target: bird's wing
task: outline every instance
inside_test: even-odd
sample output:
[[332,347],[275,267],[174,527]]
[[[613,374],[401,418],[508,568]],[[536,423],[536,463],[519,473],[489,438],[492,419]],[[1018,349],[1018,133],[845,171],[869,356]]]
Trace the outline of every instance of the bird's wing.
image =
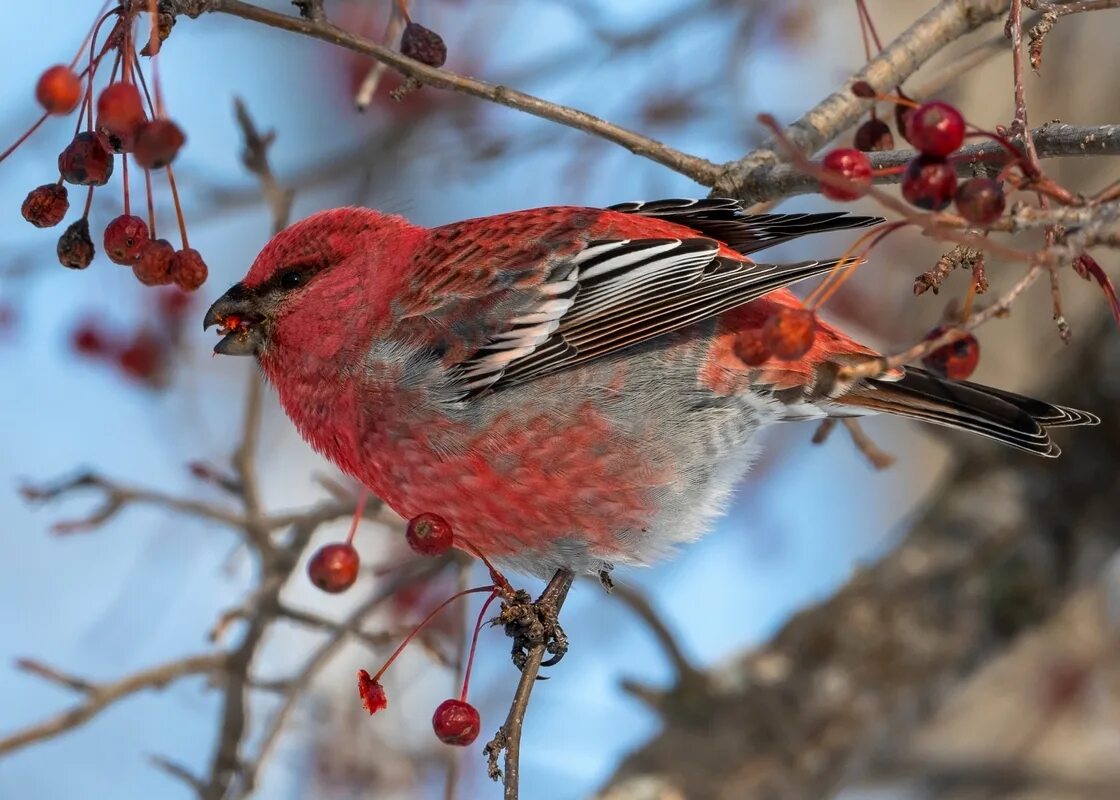
[[435,241],[414,254],[415,290],[403,296],[402,305],[413,322],[422,320],[449,367],[449,376],[464,398],[528,381],[649,340],[717,315],[795,282],[829,271],[835,260],[780,264],[754,263],[728,255],[729,249],[705,237],[589,239],[587,225],[579,231],[552,228],[507,230],[508,220],[490,221],[436,229]]
[[703,199],[674,199],[645,202],[628,202],[610,206],[609,210],[657,218],[685,226],[716,239],[743,254],[748,254],[811,234],[867,227],[884,222],[882,217],[855,215],[844,212],[762,214],[748,214],[739,201],[728,198],[707,198]]

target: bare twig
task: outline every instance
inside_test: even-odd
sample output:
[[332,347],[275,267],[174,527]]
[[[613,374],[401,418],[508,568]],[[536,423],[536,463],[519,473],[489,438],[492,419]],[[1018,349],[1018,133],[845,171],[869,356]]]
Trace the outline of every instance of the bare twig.
[[33,661],[37,665],[32,671],[57,683],[62,683],[72,689],[80,682],[84,698],[80,704],[43,722],[23,729],[0,739],[0,756],[36,742],[50,738],[80,726],[117,701],[143,690],[159,689],[186,675],[216,673],[227,666],[227,654],[218,651],[175,660],[137,672],[115,681],[103,683],[95,683],[67,676],[65,680],[61,680],[62,673]]
[[[525,714],[533,687],[538,678],[546,650],[547,641],[541,640],[529,650],[521,667],[521,676],[507,718],[494,737],[486,746],[485,751],[491,766],[490,775],[495,779],[502,775],[504,800],[516,800],[519,796],[519,760],[521,733]],[[570,570],[559,569],[533,605],[554,621],[564,602],[574,579],[574,575]],[[500,774],[496,767],[497,760],[504,750],[504,771]]]

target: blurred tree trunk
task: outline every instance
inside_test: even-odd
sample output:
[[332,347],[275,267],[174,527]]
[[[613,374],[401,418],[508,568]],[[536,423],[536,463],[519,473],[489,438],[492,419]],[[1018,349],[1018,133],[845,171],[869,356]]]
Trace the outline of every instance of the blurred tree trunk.
[[1100,427],[1056,432],[1067,453],[1059,460],[1039,459],[977,439],[954,438],[959,460],[899,545],[877,563],[857,573],[834,597],[798,614],[765,646],[670,690],[639,692],[662,716],[663,731],[623,761],[601,796],[606,800],[670,799],[805,800],[829,797],[863,774],[868,764],[900,750],[910,733],[939,707],[949,689],[1002,650],[1014,636],[1048,618],[1083,581],[1097,574],[1120,542],[1120,471],[1117,464],[1120,451],[1120,342],[1111,321],[1084,325],[1051,379],[1037,389],[1038,396],[1099,413],[1104,419]]

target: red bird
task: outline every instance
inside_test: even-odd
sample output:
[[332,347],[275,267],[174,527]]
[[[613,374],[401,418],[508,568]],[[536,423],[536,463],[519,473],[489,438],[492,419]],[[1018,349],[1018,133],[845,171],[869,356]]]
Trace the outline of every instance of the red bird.
[[802,307],[785,286],[830,270],[836,261],[777,264],[754,263],[745,255],[806,234],[871,225],[881,220],[841,213],[749,215],[734,200],[710,199],[630,203],[606,209],[551,207],[480,218],[429,229],[369,209],[347,208],[321,212],[284,230],[265,247],[245,277],[210,307],[203,324],[222,326],[216,353],[256,356],[302,436],[341,469],[360,481],[405,518],[436,511],[481,552],[516,570],[546,577],[559,568],[601,574],[616,564],[646,564],[705,531],[756,454],[755,435],[765,425],[782,421],[886,412],[969,430],[1038,455],[1057,456],[1047,428],[1097,423],[1093,415],[967,382],[946,381],[914,367],[847,385],[836,380],[836,367],[877,355],[822,321],[810,351],[796,360],[746,364],[737,345],[784,307]]

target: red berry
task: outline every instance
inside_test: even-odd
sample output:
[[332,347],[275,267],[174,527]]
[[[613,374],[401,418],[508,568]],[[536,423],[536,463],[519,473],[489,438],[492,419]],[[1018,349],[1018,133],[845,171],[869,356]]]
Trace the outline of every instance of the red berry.
[[90,235],[88,219],[83,217],[70,225],[64,232],[58,241],[57,252],[60,263],[64,266],[74,269],[83,269],[88,267],[92,261],[95,253],[94,245]]
[[[148,240],[140,252],[139,257],[132,267],[135,276],[143,284],[149,286],[169,284],[173,282],[172,267],[175,251],[171,243],[164,239]],[[182,294],[176,290],[175,294]]]
[[121,215],[111,221],[105,230],[103,243],[106,253],[110,260],[117,264],[131,266],[137,262],[144,248],[149,243],[149,233],[147,223],[140,217],[129,215]]
[[205,281],[208,275],[208,269],[199,252],[191,247],[176,252],[173,257],[171,270],[174,282],[182,289],[186,291],[193,291],[199,288]]
[[[971,376],[978,364],[980,353],[979,343],[971,333],[962,338],[934,350],[923,357],[923,364],[934,373],[951,380],[964,380]],[[931,330],[924,339],[931,340],[939,337],[947,330],[943,325]]]
[[1002,182],[986,177],[975,177],[966,181],[958,188],[954,198],[958,212],[968,221],[976,225],[985,226],[991,225],[1002,216],[1006,203]]
[[447,699],[437,707],[432,720],[433,728],[438,738],[445,744],[460,746],[467,746],[474,742],[480,732],[481,722],[479,713],[471,704],[455,699]]
[[78,134],[58,157],[59,172],[64,180],[70,184],[101,186],[108,182],[113,173],[113,157],[97,135],[87,131]]
[[783,360],[793,360],[802,357],[812,346],[815,339],[817,324],[814,311],[802,308],[781,307],[767,320],[762,330],[764,344],[776,358]]
[[445,63],[447,52],[445,43],[437,33],[419,24],[409,21],[402,34],[400,49],[402,54],[432,67],[440,67]]
[[93,357],[106,355],[110,348],[109,340],[101,327],[92,321],[86,321],[79,325],[71,334],[71,348],[80,355]]
[[41,106],[51,115],[65,115],[73,111],[81,100],[82,92],[81,79],[70,67],[59,64],[51,67],[44,71],[37,82],[36,97]]
[[150,169],[159,169],[165,167],[172,162],[185,142],[185,135],[175,123],[166,119],[156,119],[141,125],[137,132],[133,146],[133,152],[137,162],[143,167]]
[[129,343],[117,356],[118,365],[125,374],[143,382],[156,385],[162,381],[166,359],[166,351],[162,340],[150,330],[142,329],[137,332]]
[[893,137],[889,126],[879,118],[870,118],[858,127],[854,137],[854,144],[857,149],[863,152],[872,152],[890,150],[894,147]]
[[865,154],[853,148],[839,148],[828,152],[822,162],[822,169],[845,178],[850,182],[844,185],[833,185],[824,181],[820,182],[820,191],[824,196],[837,201],[851,201],[863,196],[871,185],[872,169],[870,162]]
[[940,211],[949,205],[955,193],[957,185],[957,175],[952,165],[943,158],[925,155],[921,155],[911,160],[903,176],[902,183],[902,195],[912,205],[930,211]]
[[357,578],[360,565],[359,554],[353,546],[347,543],[333,543],[320,548],[313,556],[308,565],[308,574],[313,584],[323,591],[331,593],[341,593],[354,584]]
[[747,366],[757,366],[762,364],[770,358],[772,354],[767,344],[762,328],[749,328],[741,331],[736,335],[733,346],[734,355]]
[[965,134],[965,122],[963,116],[955,107],[940,101],[931,101],[923,104],[909,114],[907,121],[907,139],[924,155],[940,157],[946,157],[961,147]]
[[21,209],[21,213],[26,220],[37,227],[52,227],[58,224],[64,217],[69,207],[68,192],[64,185],[56,183],[41,185],[30,192],[23,203]]
[[99,129],[126,142],[131,142],[140,126],[146,119],[140,92],[133,83],[116,82],[106,86],[97,99],[97,125]]
[[371,677],[366,670],[362,669],[357,672],[358,690],[359,695],[364,707],[370,715],[388,707],[387,696],[382,685]]
[[407,525],[406,534],[406,540],[411,548],[418,554],[428,556],[436,556],[441,555],[449,550],[453,543],[453,532],[449,523],[440,515],[432,513],[425,513],[412,518]]

